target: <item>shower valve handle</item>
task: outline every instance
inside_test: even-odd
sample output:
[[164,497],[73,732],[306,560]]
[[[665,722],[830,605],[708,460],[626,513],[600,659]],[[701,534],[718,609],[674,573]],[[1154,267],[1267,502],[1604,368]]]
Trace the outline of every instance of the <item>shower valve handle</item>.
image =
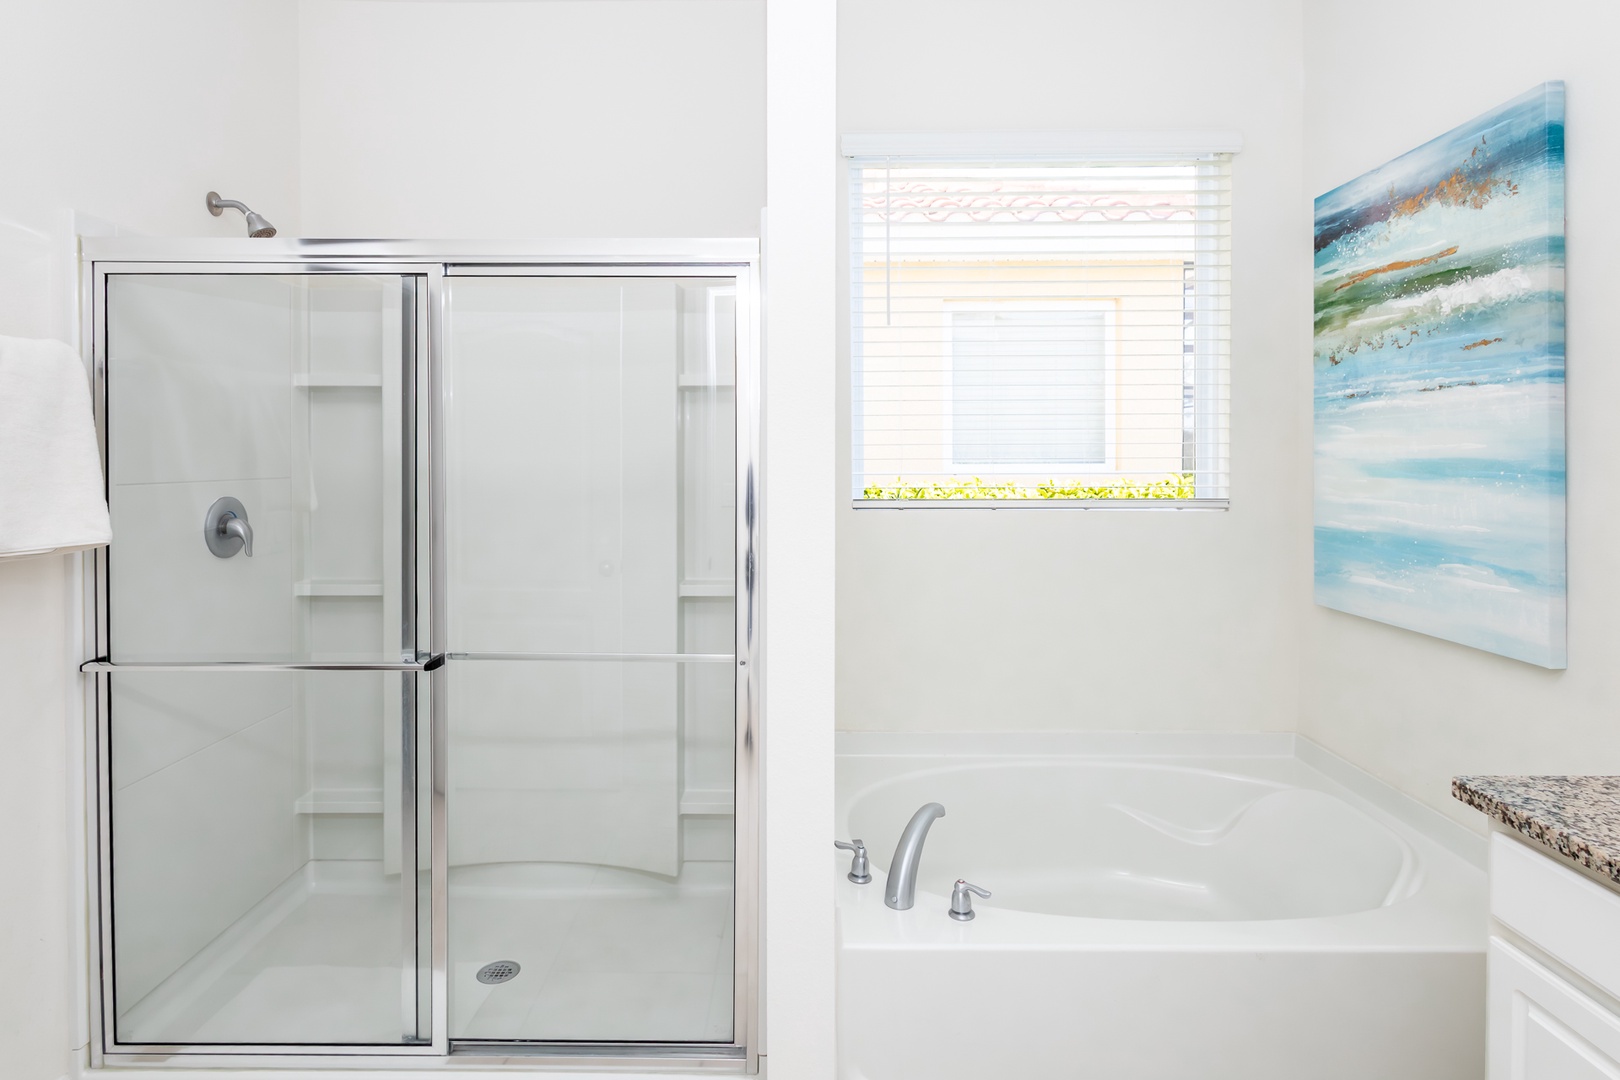
[[835,840],[835,847],[853,852],[853,857],[850,870],[847,876],[851,882],[863,885],[869,883],[872,879],[869,869],[867,850],[862,840],[855,839],[848,842],[840,840]]
[[211,554],[225,560],[240,552],[251,558],[253,554],[253,530],[248,520],[248,513],[240,500],[227,496],[216,500],[206,512],[203,530],[205,542]]
[[231,515],[222,526],[222,532],[228,537],[235,537],[241,539],[243,543],[243,555],[252,558],[253,536],[252,528],[245,519]]

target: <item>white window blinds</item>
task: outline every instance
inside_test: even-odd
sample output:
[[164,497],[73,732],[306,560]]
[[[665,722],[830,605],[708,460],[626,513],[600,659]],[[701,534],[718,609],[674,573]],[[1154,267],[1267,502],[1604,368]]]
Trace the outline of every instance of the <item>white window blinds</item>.
[[1082,157],[994,160],[911,155],[852,156],[850,169],[853,489],[857,505],[888,505],[898,500],[1226,500],[1228,484],[1229,154],[1203,153],[1086,160]]

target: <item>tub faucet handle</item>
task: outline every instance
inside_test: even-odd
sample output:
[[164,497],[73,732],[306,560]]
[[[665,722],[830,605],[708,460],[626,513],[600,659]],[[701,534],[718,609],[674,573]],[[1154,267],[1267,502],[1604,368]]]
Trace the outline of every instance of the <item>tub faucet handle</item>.
[[851,868],[847,876],[850,881],[860,886],[869,883],[872,879],[869,869],[867,850],[862,840],[855,839],[848,842],[840,840],[835,840],[835,848],[846,850],[853,852]]
[[973,920],[976,914],[972,906],[972,895],[987,899],[991,897],[991,892],[962,879],[958,879],[954,884],[949,912],[951,918],[964,922]]

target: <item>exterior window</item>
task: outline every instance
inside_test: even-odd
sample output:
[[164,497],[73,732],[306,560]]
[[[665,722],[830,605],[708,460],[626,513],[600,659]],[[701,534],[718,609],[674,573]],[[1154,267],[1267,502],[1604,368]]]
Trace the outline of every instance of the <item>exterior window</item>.
[[1000,161],[850,153],[853,494],[857,506],[972,504],[982,500],[1085,504],[1148,499],[1223,506],[1227,495],[1227,394],[1229,259],[1229,168],[1226,153],[1135,158]]
[[952,386],[951,467],[977,471],[1051,469],[1069,472],[1112,468],[1112,313],[1101,305],[1091,309],[1009,305],[972,310],[955,304],[948,314]]

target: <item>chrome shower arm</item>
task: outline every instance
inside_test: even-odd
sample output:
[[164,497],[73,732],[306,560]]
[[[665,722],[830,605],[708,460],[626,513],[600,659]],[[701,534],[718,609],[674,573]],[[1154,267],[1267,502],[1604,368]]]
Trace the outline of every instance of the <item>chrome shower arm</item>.
[[208,208],[213,216],[221,216],[223,209],[234,209],[246,215],[250,210],[244,203],[233,199],[224,199],[214,192],[209,192],[207,199]]

